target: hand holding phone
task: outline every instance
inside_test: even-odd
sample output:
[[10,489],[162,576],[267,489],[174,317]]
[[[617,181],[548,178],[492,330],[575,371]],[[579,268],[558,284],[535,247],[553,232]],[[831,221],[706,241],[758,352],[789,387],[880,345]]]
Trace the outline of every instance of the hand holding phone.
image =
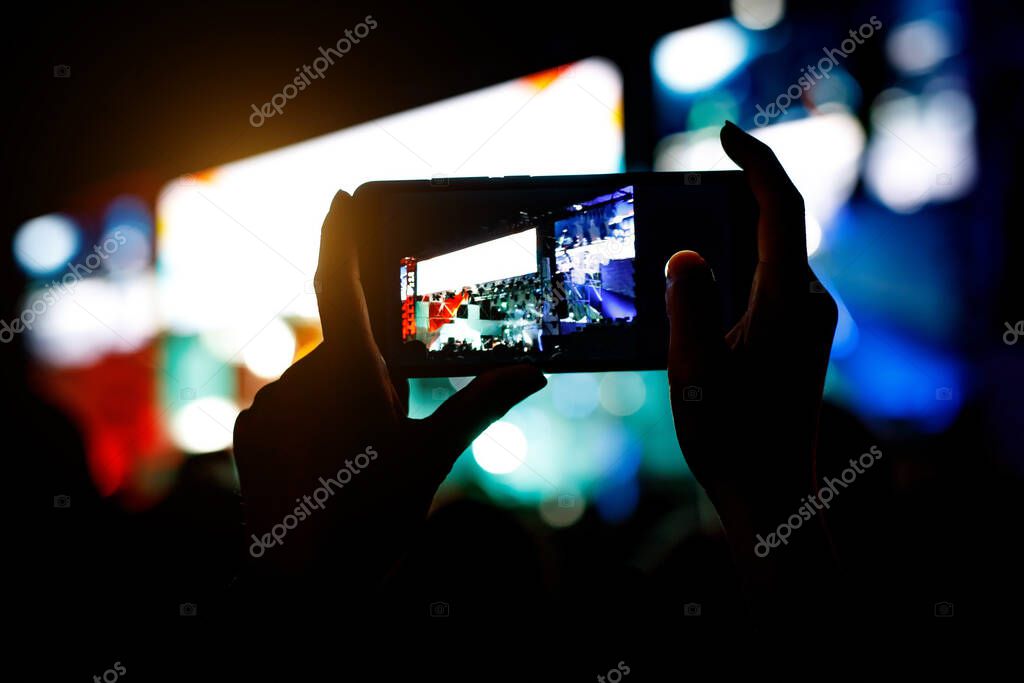
[[[834,566],[830,544],[817,513],[782,543],[773,532],[807,509],[817,490],[815,455],[818,420],[829,353],[837,319],[837,307],[831,296],[819,286],[806,258],[804,201],[770,148],[729,123],[720,134],[726,152],[744,170],[760,209],[757,227],[758,261],[747,308],[736,324],[723,326],[718,307],[719,289],[704,258],[691,250],[675,254],[668,264],[666,300],[671,320],[669,371],[672,404],[679,444],[694,475],[706,490],[721,517],[747,585],[757,593],[790,591],[790,599],[812,598],[822,582],[832,579]],[[757,549],[765,536],[772,539],[770,554]]]
[[[353,220],[351,197],[339,191],[323,224],[316,290],[325,341],[257,393],[253,405],[238,416],[234,429],[234,450],[250,547],[249,575],[302,577],[302,585],[310,591],[330,590],[347,577],[368,588],[384,576],[407,549],[407,541],[425,517],[435,493],[456,459],[487,426],[524,398],[542,388],[547,381],[536,367],[507,367],[485,373],[449,399],[428,419],[416,420],[407,417],[408,383],[392,378],[375,341],[366,307],[353,236],[362,226]],[[321,576],[328,586],[315,583]]]

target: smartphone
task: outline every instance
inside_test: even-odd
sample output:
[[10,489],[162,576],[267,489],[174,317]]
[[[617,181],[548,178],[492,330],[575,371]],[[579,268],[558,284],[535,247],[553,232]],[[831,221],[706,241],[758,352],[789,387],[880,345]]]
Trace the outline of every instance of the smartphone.
[[406,377],[468,376],[502,365],[530,363],[550,373],[664,369],[667,363],[668,323],[665,305],[665,267],[672,254],[685,248],[697,251],[710,263],[721,291],[723,325],[732,325],[745,310],[756,261],[756,204],[741,171],[689,173],[636,173],[580,176],[475,178],[374,182],[361,185],[353,196],[361,274],[374,333],[389,368]]

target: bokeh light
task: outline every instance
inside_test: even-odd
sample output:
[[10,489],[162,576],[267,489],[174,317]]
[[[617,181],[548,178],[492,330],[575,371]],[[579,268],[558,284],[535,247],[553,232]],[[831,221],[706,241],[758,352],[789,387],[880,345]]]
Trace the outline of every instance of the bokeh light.
[[14,237],[13,249],[16,260],[25,273],[34,276],[45,276],[53,273],[69,263],[78,251],[80,241],[79,228],[70,217],[60,214],[49,214],[28,221],[20,226]]
[[550,378],[548,386],[551,392],[555,408],[564,417],[576,419],[584,418],[593,413],[598,404],[598,384],[594,375],[587,373],[563,374],[555,375]]
[[152,219],[149,208],[143,200],[133,195],[123,195],[114,199],[107,208],[104,220],[104,230],[99,245],[106,254],[104,266],[111,274],[118,274],[142,271],[149,266],[152,256],[152,240],[153,230]]
[[565,528],[573,525],[581,519],[586,509],[586,501],[582,496],[572,493],[563,493],[556,497],[543,500],[538,507],[539,516],[548,525],[555,528]]
[[520,468],[526,460],[528,448],[528,442],[521,429],[516,425],[506,421],[497,421],[488,427],[472,444],[472,450],[475,460],[480,467],[491,474],[507,474]]
[[953,38],[945,26],[931,18],[921,18],[895,27],[890,31],[886,44],[887,56],[892,64],[907,75],[916,75],[928,72],[954,52]]
[[607,373],[603,375],[600,382],[599,399],[601,406],[609,413],[616,416],[625,416],[635,414],[643,405],[646,398],[646,389],[642,378],[639,374],[632,372],[622,372],[618,373]]
[[[144,271],[149,264],[151,252],[151,244],[150,235],[138,227],[127,224],[119,224],[113,226],[109,231],[104,233],[101,243],[107,256],[103,266],[113,274],[118,274]],[[117,245],[111,249],[109,245]]]
[[742,29],[730,18],[688,28],[666,35],[654,46],[653,61],[655,74],[662,83],[680,93],[694,93],[712,87],[730,76],[744,63],[749,53],[748,41]]
[[744,27],[754,30],[765,30],[778,24],[784,18],[786,5],[785,0],[731,0],[730,4],[733,17]]
[[229,448],[232,443],[234,423],[240,411],[232,401],[221,397],[209,396],[186,402],[174,412],[170,425],[170,435],[174,443],[184,452],[195,454],[215,452]]
[[107,354],[132,352],[141,348],[157,334],[159,327],[155,302],[155,283],[152,275],[146,274],[114,281],[96,277],[85,278],[66,287],[60,283],[31,291],[26,298],[23,316],[31,310],[33,320],[28,333],[28,349],[38,359],[52,367],[84,367],[94,364]]
[[876,132],[868,148],[864,173],[866,187],[884,205],[899,213],[914,213],[929,202],[949,201],[963,196],[973,187],[977,171],[976,147],[974,139],[975,113],[971,97],[953,82],[938,81],[936,89],[918,95],[899,89],[891,89],[879,94],[872,107],[871,122]]
[[296,336],[287,323],[279,318],[275,318],[243,347],[241,356],[246,368],[256,376],[266,379],[276,379],[292,364],[296,346]]

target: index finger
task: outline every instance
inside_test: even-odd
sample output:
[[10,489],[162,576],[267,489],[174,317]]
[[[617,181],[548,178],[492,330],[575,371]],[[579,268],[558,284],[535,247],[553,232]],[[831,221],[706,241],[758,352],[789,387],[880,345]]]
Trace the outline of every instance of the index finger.
[[763,263],[799,266],[806,266],[807,262],[805,227],[805,211],[803,198],[788,176],[772,149],[727,120],[720,135],[724,150],[745,172],[750,186],[759,206],[758,237],[759,260]]
[[343,348],[358,359],[366,359],[376,363],[380,358],[380,353],[373,336],[359,270],[359,261],[351,217],[352,197],[343,191],[338,191],[322,226],[319,257],[315,279],[315,286],[324,339],[337,348]]

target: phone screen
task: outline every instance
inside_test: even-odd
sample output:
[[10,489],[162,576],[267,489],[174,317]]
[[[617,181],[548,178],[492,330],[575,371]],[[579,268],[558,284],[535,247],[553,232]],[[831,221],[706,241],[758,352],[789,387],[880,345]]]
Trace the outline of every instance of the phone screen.
[[490,357],[534,355],[569,358],[587,349],[630,343],[630,330],[637,318],[635,279],[636,229],[633,186],[629,185],[594,196],[583,191],[571,202],[560,201],[496,219],[493,226],[466,226],[465,234],[479,236],[473,244],[437,253],[427,252],[401,257],[398,267],[401,289],[401,343],[415,347],[415,354],[426,359],[452,362],[481,360]]

